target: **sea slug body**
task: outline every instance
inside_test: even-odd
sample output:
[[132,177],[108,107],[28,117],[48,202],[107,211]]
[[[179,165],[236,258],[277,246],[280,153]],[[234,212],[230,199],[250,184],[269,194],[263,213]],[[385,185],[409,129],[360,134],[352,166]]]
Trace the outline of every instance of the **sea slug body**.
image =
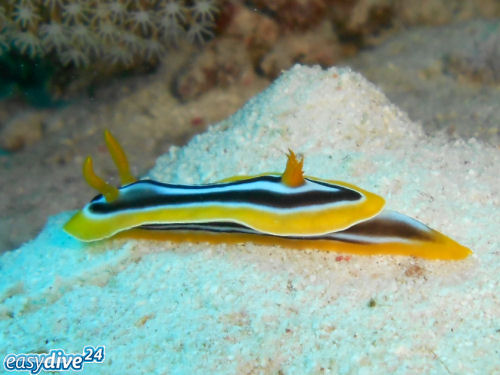
[[229,178],[221,182],[204,185],[178,185],[162,183],[150,180],[136,180],[130,173],[127,158],[121,147],[107,130],[105,134],[106,143],[120,174],[122,186],[118,188],[111,186],[94,174],[90,157],[84,163],[83,173],[87,183],[102,193],[97,196],[67,222],[64,228],[68,233],[83,241],[101,240],[117,234],[136,237],[162,238],[174,241],[236,242],[247,241],[265,244],[274,244],[294,248],[307,248],[367,255],[378,254],[406,255],[435,259],[455,260],[467,257],[471,251],[444,235],[411,218],[399,213],[383,209],[385,202],[383,198],[349,183],[304,176],[302,169],[303,161],[290,150],[285,170],[282,174],[272,173],[244,177],[238,176]]

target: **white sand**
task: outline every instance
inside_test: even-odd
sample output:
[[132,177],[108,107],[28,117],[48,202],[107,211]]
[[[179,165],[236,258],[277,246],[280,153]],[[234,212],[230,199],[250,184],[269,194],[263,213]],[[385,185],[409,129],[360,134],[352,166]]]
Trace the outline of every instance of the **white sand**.
[[337,254],[243,244],[239,246],[114,240],[86,246],[63,233],[60,226],[71,216],[68,212],[53,218],[39,237],[17,250],[0,256],[0,353],[45,351],[57,347],[70,352],[80,352],[85,345],[106,345],[106,359],[103,364],[86,364],[84,374],[487,374],[500,374],[500,199],[499,191],[500,151],[472,140],[447,143],[444,137],[425,138],[422,131],[361,76],[346,70],[310,68],[295,66],[233,116],[192,140],[187,146],[160,157],[150,176],[158,180],[181,183],[205,183],[233,175],[283,170],[287,147],[305,155],[305,171],[309,175],[352,182],[387,198],[387,207],[413,216],[473,249],[475,255],[461,262],[444,262],[389,256],[358,257],[340,261]]

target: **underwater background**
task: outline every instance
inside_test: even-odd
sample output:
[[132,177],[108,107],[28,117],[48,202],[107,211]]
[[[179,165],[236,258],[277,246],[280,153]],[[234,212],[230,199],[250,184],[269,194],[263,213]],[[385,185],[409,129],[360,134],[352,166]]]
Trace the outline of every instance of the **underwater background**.
[[[358,373],[500,374],[499,227],[500,205],[498,169],[500,157],[500,3],[496,0],[282,0],[268,1],[192,0],[0,0],[0,251],[2,255],[0,283],[1,353],[45,352],[54,347],[78,353],[86,345],[107,345],[108,363],[88,365],[83,373],[353,374]],[[59,230],[69,217],[66,211],[79,209],[96,194],[82,179],[82,163],[91,154],[98,174],[115,186],[119,179],[102,136],[107,128],[119,139],[128,156],[133,174],[176,183],[209,183],[229,176],[281,170],[286,149],[293,146],[306,155],[306,174],[352,181],[384,196],[396,208],[432,224],[474,250],[472,258],[451,265],[398,257],[355,257],[252,246],[140,244],[118,240],[86,248]]]
[[0,142],[1,195],[0,202],[0,247],[3,251],[15,248],[38,233],[50,214],[79,207],[86,201],[90,191],[81,181],[81,165],[85,156],[91,154],[107,180],[113,181],[113,169],[103,148],[102,131],[106,127],[119,136],[130,156],[135,174],[142,175],[153,166],[155,158],[168,150],[171,145],[183,145],[193,135],[233,113],[250,97],[264,88],[284,70],[293,64],[348,65],[381,87],[388,97],[422,125],[429,134],[437,131],[446,132],[450,138],[471,137],[498,144],[500,60],[500,4],[496,1],[364,1],[307,0],[255,1],[120,1],[8,0],[0,6]]

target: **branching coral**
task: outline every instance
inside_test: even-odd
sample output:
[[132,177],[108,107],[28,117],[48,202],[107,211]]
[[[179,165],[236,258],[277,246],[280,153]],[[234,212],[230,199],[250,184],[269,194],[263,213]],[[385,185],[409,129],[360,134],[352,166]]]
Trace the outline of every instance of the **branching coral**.
[[63,65],[86,66],[98,60],[129,66],[143,62],[155,60],[162,56],[169,44],[177,44],[184,40],[198,44],[212,38],[216,17],[224,0],[9,0],[0,4],[0,54],[13,48],[32,57],[43,57],[49,55],[57,58]]

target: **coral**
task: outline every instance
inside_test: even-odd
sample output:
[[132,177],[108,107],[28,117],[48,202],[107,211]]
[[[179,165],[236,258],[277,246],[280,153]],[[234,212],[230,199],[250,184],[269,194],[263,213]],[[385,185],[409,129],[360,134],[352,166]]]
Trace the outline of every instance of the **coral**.
[[32,3],[26,2],[21,2],[15,5],[12,14],[14,22],[24,28],[36,25],[39,20],[40,20],[40,16],[36,12],[34,7]]
[[196,19],[200,21],[213,21],[215,17],[219,10],[218,11],[217,5],[215,0],[200,0],[195,2],[191,8],[192,16]]
[[77,2],[73,2],[62,5],[62,15],[65,21],[65,23],[70,24],[87,21],[86,10],[83,3]]
[[186,36],[189,41],[194,44],[197,43],[202,43],[206,39],[212,38],[214,36],[211,30],[213,28],[213,24],[209,23],[196,23],[191,26],[187,32]]
[[62,52],[59,56],[61,62],[65,65],[73,64],[75,67],[80,68],[89,65],[89,60],[86,53],[79,49],[72,48],[68,48]]
[[167,1],[160,9],[160,14],[162,14],[165,18],[175,22],[186,22],[186,17],[187,9],[183,5],[183,4],[177,1]]
[[121,65],[125,67],[136,66],[146,61],[151,62],[157,61],[169,46],[186,41],[199,44],[213,37],[216,19],[224,0],[28,0],[9,0],[0,4],[0,55],[14,49],[33,58],[55,57],[62,65],[82,67],[101,61]]
[[130,13],[129,18],[129,22],[131,23],[133,32],[140,29],[143,34],[149,33],[155,26],[152,19],[152,15],[148,11],[144,10],[138,10]]
[[43,47],[48,51],[54,48],[57,52],[61,52],[68,43],[65,27],[60,23],[55,21],[49,22],[51,23],[43,24],[39,29],[39,35],[42,41]]
[[12,43],[20,52],[29,56],[33,58],[42,53],[43,50],[41,45],[41,41],[36,35],[29,31],[22,31],[15,34],[12,38]]

